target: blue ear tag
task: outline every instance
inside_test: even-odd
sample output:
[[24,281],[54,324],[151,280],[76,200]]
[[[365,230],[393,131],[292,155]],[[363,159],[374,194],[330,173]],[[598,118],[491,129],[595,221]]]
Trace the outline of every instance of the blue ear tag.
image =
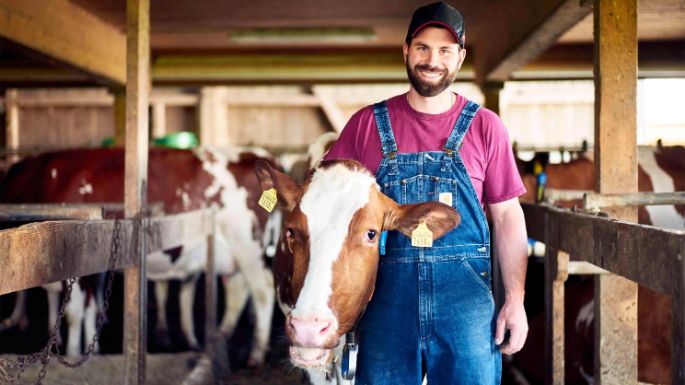
[[380,236],[379,247],[379,251],[380,255],[385,255],[386,253],[386,245],[387,235],[387,231],[382,231]]

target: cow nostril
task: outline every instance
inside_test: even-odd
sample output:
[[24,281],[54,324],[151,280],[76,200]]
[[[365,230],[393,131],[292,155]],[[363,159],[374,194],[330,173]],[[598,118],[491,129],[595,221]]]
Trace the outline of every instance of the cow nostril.
[[324,334],[329,330],[331,326],[331,322],[329,320],[319,332],[320,334]]

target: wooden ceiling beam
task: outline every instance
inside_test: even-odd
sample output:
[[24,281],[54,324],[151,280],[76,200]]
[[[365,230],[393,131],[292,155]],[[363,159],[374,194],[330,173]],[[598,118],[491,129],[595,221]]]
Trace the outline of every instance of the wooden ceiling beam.
[[476,52],[476,79],[479,84],[489,81],[507,81],[514,71],[526,64],[531,62],[547,49],[555,44],[561,35],[579,22],[592,11],[592,2],[585,0],[559,0],[555,1],[539,0],[521,10],[521,5],[515,2],[493,4],[489,8],[497,7],[497,10],[486,9],[483,13],[496,12],[493,17],[498,16],[508,22],[492,24],[486,26],[476,26],[479,51]]
[[126,80],[126,36],[114,27],[104,22],[95,16],[67,0],[53,0],[49,1],[37,0],[0,0],[0,36],[48,56],[60,62],[84,72],[107,83],[124,84]]

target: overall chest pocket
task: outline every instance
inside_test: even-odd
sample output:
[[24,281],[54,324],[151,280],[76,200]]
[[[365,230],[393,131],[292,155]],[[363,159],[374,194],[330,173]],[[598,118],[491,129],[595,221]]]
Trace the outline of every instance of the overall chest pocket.
[[448,205],[456,209],[457,205],[457,197],[458,183],[456,179],[447,178],[427,175],[420,175],[412,177],[383,183],[382,188],[384,193],[400,204],[418,203],[432,201],[438,201]]

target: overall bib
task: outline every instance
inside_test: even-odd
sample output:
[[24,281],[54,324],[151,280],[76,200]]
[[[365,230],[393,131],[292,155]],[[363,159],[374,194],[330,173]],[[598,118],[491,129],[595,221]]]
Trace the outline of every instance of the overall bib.
[[489,230],[486,218],[459,152],[461,144],[480,106],[469,101],[458,118],[443,151],[402,154],[398,153],[385,101],[374,105],[374,113],[382,144],[383,158],[375,177],[383,192],[400,204],[439,201],[452,205],[461,214],[461,223],[457,228],[434,242],[431,248],[412,248],[410,238],[393,230],[387,236],[386,255],[381,255],[375,293],[359,325],[360,333],[359,358],[356,385],[378,384],[409,385],[422,384],[422,364],[427,371],[429,385],[478,384],[499,384],[501,377],[501,356],[494,341],[495,319],[495,306],[490,285],[490,259]]

